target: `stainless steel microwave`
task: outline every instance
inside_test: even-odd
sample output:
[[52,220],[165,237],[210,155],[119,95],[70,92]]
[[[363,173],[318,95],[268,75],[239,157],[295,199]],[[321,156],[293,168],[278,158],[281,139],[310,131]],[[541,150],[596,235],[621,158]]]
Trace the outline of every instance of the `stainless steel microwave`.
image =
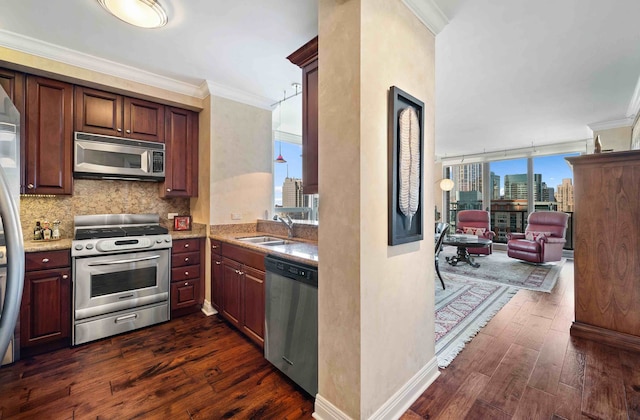
[[129,179],[153,181],[162,181],[165,177],[165,147],[164,143],[151,142],[78,132],[74,134],[74,178],[124,179]]

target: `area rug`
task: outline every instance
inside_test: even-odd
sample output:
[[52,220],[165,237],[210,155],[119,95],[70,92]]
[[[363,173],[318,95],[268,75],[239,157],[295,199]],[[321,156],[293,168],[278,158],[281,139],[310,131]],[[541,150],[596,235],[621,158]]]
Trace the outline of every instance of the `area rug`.
[[439,367],[443,368],[449,365],[466,344],[472,339],[511,298],[519,289],[494,283],[475,280],[454,274],[447,274],[446,287],[444,291],[438,281],[435,286],[435,321],[436,355]]
[[506,252],[496,251],[489,255],[483,256],[474,256],[476,262],[480,264],[479,268],[472,267],[466,263],[460,263],[453,267],[445,261],[447,256],[452,257],[457,253],[457,247],[445,246],[439,256],[439,267],[445,283],[450,274],[455,274],[490,282],[537,291],[550,292],[556,283],[563,265],[567,259],[556,262],[539,265],[532,264],[508,257]]

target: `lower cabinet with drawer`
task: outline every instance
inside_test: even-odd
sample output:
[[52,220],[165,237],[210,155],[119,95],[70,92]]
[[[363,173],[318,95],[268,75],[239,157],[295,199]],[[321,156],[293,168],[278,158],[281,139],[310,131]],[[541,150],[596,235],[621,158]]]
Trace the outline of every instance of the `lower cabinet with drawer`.
[[227,243],[219,243],[212,240],[212,270],[211,276],[212,282],[212,299],[218,305],[217,309],[223,317],[261,347],[264,347],[264,306],[265,302],[264,285],[265,276],[264,261],[265,254]]
[[20,315],[20,344],[22,357],[69,346],[71,335],[71,278],[70,255],[69,250],[25,253],[25,280]]
[[203,288],[204,275],[202,270],[204,266],[204,238],[195,238],[191,239],[182,239],[173,241],[171,264],[171,318],[180,316],[200,310],[204,301]]

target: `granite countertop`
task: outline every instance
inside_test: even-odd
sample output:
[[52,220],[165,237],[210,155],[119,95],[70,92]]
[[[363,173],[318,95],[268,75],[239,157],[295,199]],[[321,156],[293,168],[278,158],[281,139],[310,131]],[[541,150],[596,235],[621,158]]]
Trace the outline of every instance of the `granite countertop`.
[[[213,240],[218,240],[256,251],[285,258],[289,260],[306,264],[317,267],[318,265],[318,253],[317,242],[312,241],[299,238],[290,238],[263,232],[235,232],[224,233],[212,233],[209,237]],[[257,236],[268,236],[277,237],[286,240],[294,241],[297,243],[291,244],[279,245],[266,247],[247,242],[241,241],[237,238],[254,237]]]
[[[72,244],[72,238],[63,238],[58,240],[40,240],[36,241],[31,239],[25,239],[24,244],[24,249],[26,253],[70,249]],[[206,237],[207,224],[194,223],[191,231],[174,231],[168,226],[169,232],[173,240]]]

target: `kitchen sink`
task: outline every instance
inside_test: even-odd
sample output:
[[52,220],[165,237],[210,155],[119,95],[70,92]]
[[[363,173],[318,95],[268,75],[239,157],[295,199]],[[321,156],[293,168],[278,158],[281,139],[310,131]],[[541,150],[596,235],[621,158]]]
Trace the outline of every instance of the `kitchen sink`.
[[270,247],[273,246],[293,244],[299,243],[300,242],[290,240],[286,240],[281,238],[268,236],[257,236],[253,237],[235,238],[240,241],[254,244],[260,246]]

